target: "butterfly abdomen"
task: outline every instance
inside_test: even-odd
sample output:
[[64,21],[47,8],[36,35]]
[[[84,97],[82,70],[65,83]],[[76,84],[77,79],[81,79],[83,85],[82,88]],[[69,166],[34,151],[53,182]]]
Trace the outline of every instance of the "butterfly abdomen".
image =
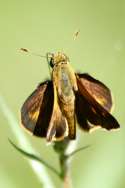
[[70,139],[75,139],[76,133],[75,119],[75,115],[74,111],[75,113],[74,107],[75,101],[75,97],[73,89],[73,86],[70,78],[69,71],[69,69],[68,71],[66,64],[65,66],[63,65],[60,70],[59,79],[58,77],[59,81],[59,84],[57,88],[58,98],[59,98],[59,102],[61,109],[62,112],[66,118],[68,126],[68,135]]

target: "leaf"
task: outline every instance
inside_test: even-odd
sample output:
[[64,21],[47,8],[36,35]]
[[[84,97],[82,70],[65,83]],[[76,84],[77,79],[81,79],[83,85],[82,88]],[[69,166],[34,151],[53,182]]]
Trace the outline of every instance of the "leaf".
[[27,152],[23,150],[16,145],[9,139],[8,139],[11,145],[18,151],[25,156],[32,160],[35,160],[41,163],[47,167],[48,168],[59,177],[60,177],[60,173],[53,167],[50,165],[43,159],[33,154]]

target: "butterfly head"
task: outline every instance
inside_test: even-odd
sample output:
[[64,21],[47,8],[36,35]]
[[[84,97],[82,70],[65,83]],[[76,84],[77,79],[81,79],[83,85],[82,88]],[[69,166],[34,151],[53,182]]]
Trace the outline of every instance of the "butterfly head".
[[47,53],[47,60],[49,64],[52,68],[56,65],[58,64],[65,63],[65,65],[68,61],[69,63],[69,58],[63,53],[59,52],[57,53]]

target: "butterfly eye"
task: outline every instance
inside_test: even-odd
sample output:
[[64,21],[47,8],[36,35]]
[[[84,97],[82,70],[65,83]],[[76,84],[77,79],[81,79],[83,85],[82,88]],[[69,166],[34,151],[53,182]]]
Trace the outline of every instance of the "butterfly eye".
[[52,57],[49,62],[49,64],[51,67],[52,69],[54,66],[54,61]]

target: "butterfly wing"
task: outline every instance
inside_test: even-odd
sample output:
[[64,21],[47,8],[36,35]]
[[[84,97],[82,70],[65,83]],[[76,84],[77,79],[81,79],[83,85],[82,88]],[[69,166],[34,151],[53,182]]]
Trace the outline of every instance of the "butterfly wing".
[[110,112],[112,107],[112,98],[111,93],[109,88],[101,82],[97,80],[88,74],[84,73],[86,74],[78,74],[78,76],[81,82],[84,87],[93,98],[104,108],[108,111]]
[[99,81],[96,80],[90,76],[86,74],[78,74],[77,77],[78,91],[76,94],[76,112],[77,120],[81,128],[82,128],[87,131],[88,131],[98,126],[99,126],[108,130],[113,129],[119,128],[120,127],[117,121],[109,112],[111,110],[112,104],[112,100],[110,90],[103,84]]
[[58,99],[56,87],[54,84],[54,102],[52,114],[50,122],[47,133],[47,141],[50,142],[53,140],[59,140],[59,141],[64,139],[64,137],[68,136],[68,128],[67,121],[61,110]]
[[60,140],[64,138],[65,133],[66,129],[66,121],[62,114],[60,109],[55,106],[54,104],[58,104],[57,101],[53,101],[55,100],[54,93],[53,84],[51,81],[47,81],[45,82],[40,84],[37,88],[28,98],[23,105],[21,109],[21,119],[22,125],[34,135],[41,137],[46,137],[47,139],[47,141],[51,141],[52,139],[56,141],[56,140]]
[[49,124],[52,112],[53,106],[53,88],[52,83],[51,81],[48,81],[41,83],[37,88],[28,98],[23,105],[21,109],[21,119],[22,125],[34,135],[41,137],[46,137],[47,131]]
[[89,121],[93,122],[93,123],[98,125],[97,120],[97,115],[96,117],[94,113],[94,117],[92,111],[90,108],[90,106],[86,99],[81,95],[79,91],[77,92],[76,93],[76,98],[75,111],[77,119],[77,121],[79,125],[83,130],[88,132],[92,127],[91,126],[88,121],[89,118]]

